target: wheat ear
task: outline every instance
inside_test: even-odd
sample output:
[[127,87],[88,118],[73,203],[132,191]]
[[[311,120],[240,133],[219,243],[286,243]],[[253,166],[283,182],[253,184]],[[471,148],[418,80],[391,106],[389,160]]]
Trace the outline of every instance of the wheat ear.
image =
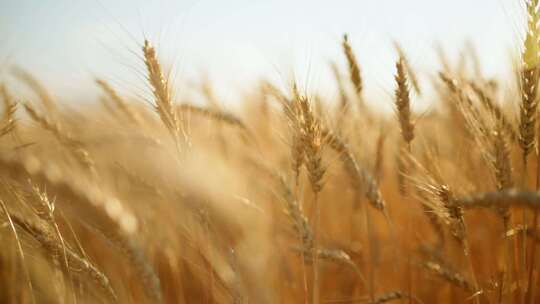
[[348,35],[344,33],[342,43],[342,48],[345,56],[347,60],[349,71],[349,76],[354,88],[356,94],[359,100],[359,104],[362,111],[364,106],[363,101],[363,82],[359,65],[357,59],[351,46],[349,40]]
[[49,255],[53,256],[60,252],[64,251],[66,253],[69,264],[76,268],[81,269],[83,273],[100,286],[112,299],[116,300],[116,295],[106,275],[100,271],[97,267],[92,264],[86,259],[80,256],[72,250],[58,242],[55,239],[51,234],[43,228],[15,214],[11,214],[12,221],[38,241],[44,248]]
[[0,122],[0,137],[1,137],[9,133],[14,131],[16,127],[16,122],[15,115],[17,108],[17,104],[13,100],[12,96],[9,93],[5,85],[0,85],[0,96],[3,100],[4,106],[4,114],[2,119]]
[[412,68],[408,59],[403,49],[399,43],[395,41],[394,46],[399,56],[399,58],[402,58],[406,69],[408,78],[410,81],[413,88],[417,95],[421,95],[422,93],[419,83],[418,78],[416,74]]
[[538,75],[539,77],[538,65],[540,62],[539,45],[540,31],[540,14],[538,11],[538,0],[529,0],[527,3],[527,8],[528,24],[522,57],[521,84],[520,126],[519,131],[520,135],[519,140],[520,145],[523,151],[523,160],[525,165],[527,156],[532,149],[535,143],[535,136],[537,116],[537,106],[538,104],[537,97]]
[[62,129],[59,123],[55,122],[48,118],[40,114],[28,103],[24,103],[23,106],[31,118],[33,120],[39,124],[42,128],[52,133],[56,139],[70,151],[75,158],[83,167],[91,172],[93,176],[97,175],[94,162],[88,151],[80,141],[76,140],[69,134]]
[[[180,152],[180,138],[181,124],[180,118],[174,108],[168,80],[165,78],[156,54],[155,48],[150,44],[148,40],[145,40],[143,48],[144,60],[147,70],[148,76],[148,80],[151,86],[155,102],[155,109],[164,124],[170,133],[176,145],[178,151]],[[186,135],[184,132],[184,136],[186,140]]]
[[449,269],[438,263],[432,261],[428,261],[421,264],[424,267],[448,282],[469,292],[474,292],[475,290],[472,284],[467,281],[461,274],[455,271]]
[[66,176],[67,172],[62,172],[59,168],[49,161],[45,163],[32,156],[16,157],[10,158],[0,157],[0,168],[2,168],[2,173],[23,182],[30,176],[35,183],[45,186],[50,192],[54,192],[60,199],[64,198],[65,201],[78,202],[83,206],[92,207],[94,212],[90,211],[88,216],[94,215],[104,227],[111,227],[120,234],[127,236],[133,235],[137,231],[138,222],[135,216],[125,205],[112,195],[100,189],[92,183],[85,181],[81,178],[75,178],[72,176]]
[[12,68],[13,75],[22,81],[30,87],[38,96],[41,102],[45,108],[49,113],[54,114],[57,110],[57,105],[55,101],[51,96],[45,87],[31,74],[27,71],[19,67]]
[[397,86],[395,90],[395,104],[398,115],[403,140],[407,143],[408,148],[410,152],[411,141],[413,140],[414,136],[414,126],[411,120],[410,97],[407,76],[406,67],[405,62],[403,58],[399,58],[396,64],[396,68],[397,72],[395,76],[395,79]]
[[385,212],[385,206],[386,204],[383,198],[376,180],[367,170],[360,167],[354,156],[346,144],[341,139],[339,136],[328,129],[322,129],[322,135],[329,147],[335,151],[340,157],[345,169],[351,180],[353,187],[358,190],[360,189],[364,189],[364,194],[371,206],[380,211]]
[[480,86],[474,82],[470,82],[469,84],[471,88],[478,97],[486,109],[491,112],[495,119],[499,121],[503,128],[505,133],[513,140],[515,140],[519,137],[513,125],[510,120],[503,111],[499,105],[495,103],[493,99],[484,88]]
[[104,80],[100,79],[96,79],[95,82],[105,93],[114,104],[132,123],[136,124],[140,124],[141,119],[137,112],[132,109],[128,104],[117,92],[117,91]]
[[300,111],[301,117],[298,116],[300,129],[300,140],[303,146],[305,157],[305,165],[307,170],[310,183],[312,189],[315,194],[314,203],[313,236],[314,234],[313,253],[314,258],[313,269],[313,275],[314,279],[313,288],[313,303],[318,304],[320,300],[319,280],[318,249],[319,251],[320,207],[318,199],[318,195],[321,191],[323,187],[323,178],[325,173],[325,169],[322,165],[322,149],[323,141],[321,131],[321,127],[313,112],[311,105],[306,97],[298,96],[295,100]]

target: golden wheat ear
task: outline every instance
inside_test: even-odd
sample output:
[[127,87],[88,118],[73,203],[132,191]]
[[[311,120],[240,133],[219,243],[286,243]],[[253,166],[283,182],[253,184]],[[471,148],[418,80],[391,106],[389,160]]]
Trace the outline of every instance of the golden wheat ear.
[[58,105],[54,99],[42,83],[29,72],[19,67],[15,67],[11,69],[13,75],[24,83],[30,88],[38,95],[39,99],[46,110],[52,115],[56,113],[58,109]]
[[414,138],[414,126],[412,122],[411,117],[410,95],[405,62],[403,58],[400,57],[396,64],[396,69],[397,71],[395,77],[396,84],[397,86],[395,90],[395,104],[401,129],[402,138],[406,142],[409,149],[410,150],[411,143]]
[[296,133],[294,140],[298,141],[297,146],[301,145],[304,153],[304,164],[307,170],[309,180],[314,196],[314,214],[312,222],[313,228],[313,239],[314,239],[312,251],[313,261],[313,303],[319,303],[320,299],[320,295],[319,256],[318,251],[320,248],[319,239],[320,241],[320,210],[319,193],[322,191],[324,184],[323,180],[326,170],[322,164],[322,149],[323,141],[320,123],[313,111],[312,105],[306,97],[300,95],[294,85],[294,106],[296,109],[294,118],[296,122],[293,127],[300,128],[292,131]]
[[503,110],[501,106],[496,103],[492,95],[488,92],[487,85],[482,86],[472,80],[469,84],[471,88],[478,98],[482,104],[498,122],[498,124],[502,125],[503,130],[506,134],[512,141],[516,141],[518,139],[519,135],[518,135],[514,125],[511,120],[508,116]]
[[422,95],[422,93],[418,79],[417,75],[411,66],[407,56],[406,56],[405,52],[401,46],[397,41],[394,41],[394,47],[396,50],[398,54],[399,58],[401,58],[406,69],[408,79],[409,79],[413,89],[418,96]]
[[24,103],[23,106],[30,118],[41,126],[45,130],[53,134],[53,135],[58,141],[63,146],[70,152],[78,163],[95,177],[97,176],[97,173],[94,160],[82,142],[76,139],[70,134],[64,130],[58,121],[54,121],[48,117],[37,112],[37,111],[30,103]]
[[0,84],[0,96],[3,100],[4,108],[4,112],[2,120],[0,122],[0,137],[1,137],[15,131],[16,127],[16,119],[15,115],[17,110],[17,103],[13,99],[13,98],[4,84]]
[[147,78],[150,84],[154,98],[155,109],[163,123],[171,135],[179,152],[181,151],[180,144],[180,132],[182,129],[180,118],[175,110],[171,94],[171,89],[169,85],[169,81],[165,78],[160,64],[158,60],[155,48],[151,45],[149,41],[145,39],[142,51],[143,49],[144,60],[147,70]]
[[69,265],[75,269],[79,269],[80,273],[90,281],[93,281],[106,294],[116,303],[117,298],[116,293],[113,288],[108,277],[88,260],[66,246],[64,246],[53,237],[50,232],[39,225],[33,223],[20,216],[11,213],[11,220],[20,228],[37,240],[44,248],[48,254],[52,257],[59,252],[65,252]]
[[96,79],[95,82],[103,91],[108,97],[106,100],[111,100],[118,109],[123,113],[125,117],[129,119],[129,121],[137,125],[141,123],[141,119],[137,112],[132,109],[128,104],[118,93],[111,85],[104,80],[100,79]]
[[450,269],[436,262],[432,261],[427,261],[422,263],[423,267],[428,270],[435,274],[442,279],[466,291],[470,292],[474,292],[476,291],[472,284],[466,280],[464,276],[456,271]]
[[521,103],[520,110],[519,143],[523,151],[523,161],[526,167],[528,155],[534,147],[536,140],[536,129],[538,101],[538,88],[540,55],[540,16],[538,0],[527,1],[527,12],[528,22],[527,29],[522,56],[522,67],[520,73]]
[[364,86],[359,63],[355,54],[349,41],[348,35],[344,33],[342,43],[342,48],[345,56],[347,60],[349,72],[349,77],[354,89],[356,96],[358,100],[358,109],[364,113],[367,107],[364,101]]

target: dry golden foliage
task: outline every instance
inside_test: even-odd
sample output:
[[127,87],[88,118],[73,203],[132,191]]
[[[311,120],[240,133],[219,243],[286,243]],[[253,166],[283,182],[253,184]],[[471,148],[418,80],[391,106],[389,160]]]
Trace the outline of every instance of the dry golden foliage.
[[[527,5],[528,24],[519,76],[519,90],[495,85],[504,80],[484,79],[474,52],[463,53],[465,64],[471,59],[476,66],[474,75],[444,59],[442,71],[431,75],[438,94],[421,93],[434,104],[423,114],[410,107],[422,85],[416,77],[399,45],[394,79],[396,115],[371,111],[357,115],[349,109],[349,87],[336,64],[331,65],[339,91],[335,98],[310,97],[295,85],[289,93],[262,79],[240,102],[237,111],[225,112],[219,105],[223,103],[207,81],[199,89],[211,104],[207,107],[177,101],[172,95],[174,91],[154,48],[147,40],[141,48],[152,100],[150,109],[136,104],[143,100],[123,98],[108,82],[95,80],[105,96],[106,110],[91,103],[66,105],[53,101],[46,89],[27,72],[16,71],[17,78],[38,93],[42,106],[20,98],[21,93],[0,85],[2,116],[0,123],[0,303],[383,303],[399,301],[413,303],[538,303],[538,259],[540,194],[528,185],[539,176],[536,150],[540,35],[538,0],[528,0]],[[347,61],[348,77],[363,110],[370,110],[359,65],[346,34],[341,46]],[[182,94],[177,100],[192,101]]]

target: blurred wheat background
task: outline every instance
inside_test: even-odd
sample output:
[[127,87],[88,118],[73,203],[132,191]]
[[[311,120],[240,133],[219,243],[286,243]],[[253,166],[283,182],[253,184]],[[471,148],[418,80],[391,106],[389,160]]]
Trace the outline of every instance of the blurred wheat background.
[[540,72],[540,7],[539,0],[503,1],[376,1],[296,3],[253,1],[167,3],[27,1],[0,3],[0,104],[0,303],[528,303],[540,303],[538,258],[540,190],[538,87]]

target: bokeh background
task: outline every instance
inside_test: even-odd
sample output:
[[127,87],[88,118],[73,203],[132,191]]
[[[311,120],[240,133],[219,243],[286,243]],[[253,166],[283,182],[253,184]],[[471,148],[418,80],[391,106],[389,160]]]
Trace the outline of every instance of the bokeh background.
[[308,91],[328,97],[336,93],[328,62],[333,61],[345,66],[340,46],[342,34],[348,33],[361,64],[367,92],[382,108],[391,106],[393,64],[396,57],[392,42],[397,40],[405,50],[411,63],[426,80],[438,67],[436,48],[440,46],[454,62],[458,62],[460,53],[470,51],[470,45],[477,49],[484,74],[511,76],[511,61],[519,52],[523,20],[522,0],[456,0],[452,1],[410,0],[289,1],[283,0],[149,0],[0,0],[0,72],[5,80],[10,66],[17,65],[29,70],[46,84],[56,94],[70,100],[74,97],[88,99],[98,93],[91,81],[97,76],[106,78],[122,91],[137,95],[145,92],[143,63],[140,57],[140,46],[145,36],[158,46],[161,56],[177,85],[177,90],[186,90],[206,79],[210,80],[223,102],[231,104],[242,92],[262,76],[283,86],[293,78]]

